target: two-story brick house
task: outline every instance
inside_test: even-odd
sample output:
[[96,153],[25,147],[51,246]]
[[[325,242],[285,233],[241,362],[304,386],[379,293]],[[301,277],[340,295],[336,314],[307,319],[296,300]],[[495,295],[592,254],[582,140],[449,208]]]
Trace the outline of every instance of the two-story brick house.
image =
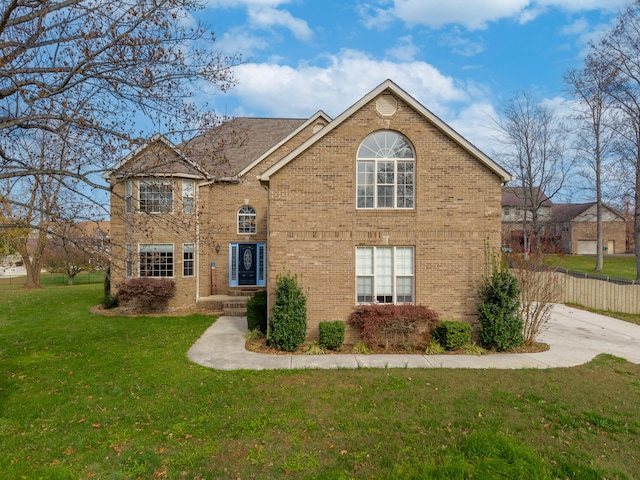
[[247,285],[264,288],[273,300],[277,275],[286,271],[296,275],[307,296],[309,337],[316,337],[319,321],[346,319],[355,306],[362,303],[414,303],[430,306],[444,318],[475,322],[479,289],[485,270],[485,245],[499,250],[502,187],[511,179],[511,175],[388,79],[333,120],[321,112],[308,119],[260,119],[238,118],[179,147],[158,136],[123,160],[111,174],[112,198],[113,285],[137,275],[164,276],[175,279],[178,293],[174,305],[195,303],[213,292],[224,294]]

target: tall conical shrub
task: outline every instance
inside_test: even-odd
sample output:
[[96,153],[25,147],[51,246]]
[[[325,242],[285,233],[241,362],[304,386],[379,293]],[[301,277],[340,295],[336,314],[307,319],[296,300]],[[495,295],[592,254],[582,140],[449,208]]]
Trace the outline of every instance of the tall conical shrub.
[[276,282],[276,298],[272,310],[272,315],[269,321],[268,330],[268,339],[270,344],[281,350],[288,351],[294,351],[303,343],[306,337],[307,324],[306,319],[306,297],[298,285],[296,276],[287,273],[278,275]]
[[481,327],[479,339],[483,347],[502,351],[509,350],[515,347],[523,345],[523,322],[519,312],[520,308],[518,280],[509,270],[507,266],[493,256],[487,260],[491,262],[491,276],[485,277],[483,285],[480,291],[481,302],[478,308],[479,312],[479,322]]

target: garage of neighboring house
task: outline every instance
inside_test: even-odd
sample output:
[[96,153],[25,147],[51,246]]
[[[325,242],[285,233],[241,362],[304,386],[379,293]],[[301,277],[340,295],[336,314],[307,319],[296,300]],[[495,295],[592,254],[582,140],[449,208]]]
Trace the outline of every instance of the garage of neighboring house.
[[[597,252],[597,244],[596,240],[578,240],[577,245],[577,255],[595,255]],[[611,254],[616,253],[615,240],[604,240],[604,254]]]

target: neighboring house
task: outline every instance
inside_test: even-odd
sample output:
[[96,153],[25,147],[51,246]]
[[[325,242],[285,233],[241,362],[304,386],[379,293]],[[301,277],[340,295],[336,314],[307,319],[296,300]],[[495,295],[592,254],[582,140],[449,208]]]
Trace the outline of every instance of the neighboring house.
[[[541,224],[539,235],[544,252],[572,254],[596,254],[596,203],[564,204],[555,204],[541,192],[535,192],[539,197],[539,206],[538,213]],[[502,236],[503,246],[508,247],[517,252],[523,251],[525,238],[531,234],[531,214],[520,187],[508,187],[503,190],[502,201]],[[603,222],[603,248],[605,254],[625,253],[627,249],[625,217],[604,205]]]
[[415,303],[434,308],[442,318],[476,322],[478,294],[485,270],[485,246],[500,248],[500,205],[503,187],[511,175],[388,79],[333,120],[321,111],[308,119],[235,119],[178,147],[158,135],[124,159],[111,174],[112,288],[128,278],[141,275],[174,278],[178,290],[172,305],[194,304],[213,294],[229,294],[248,288],[265,288],[273,304],[277,275],[287,272],[296,275],[307,298],[308,337],[317,338],[319,321],[346,320],[356,305],[371,303]]
[[533,240],[534,233],[531,226],[532,218],[532,205],[537,206],[537,215],[540,228],[538,234],[543,245],[548,242],[547,233],[545,228],[552,215],[551,211],[553,203],[542,191],[534,188],[528,196],[523,187],[504,187],[502,194],[502,231],[503,245],[519,252],[524,251],[525,245]]
[[[596,211],[597,207],[595,202],[576,204],[557,204],[552,206],[552,219],[561,253],[566,253],[582,255],[595,255],[597,251]],[[618,254],[627,252],[626,239],[626,222],[625,217],[603,204],[602,226],[603,230],[603,254]]]

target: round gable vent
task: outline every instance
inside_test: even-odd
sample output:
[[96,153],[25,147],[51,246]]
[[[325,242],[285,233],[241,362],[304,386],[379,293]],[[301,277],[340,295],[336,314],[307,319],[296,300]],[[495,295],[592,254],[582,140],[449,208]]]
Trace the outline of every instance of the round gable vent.
[[386,94],[379,97],[376,102],[376,109],[379,114],[383,116],[391,116],[396,113],[398,108],[398,104],[397,99],[393,96],[389,94]]

